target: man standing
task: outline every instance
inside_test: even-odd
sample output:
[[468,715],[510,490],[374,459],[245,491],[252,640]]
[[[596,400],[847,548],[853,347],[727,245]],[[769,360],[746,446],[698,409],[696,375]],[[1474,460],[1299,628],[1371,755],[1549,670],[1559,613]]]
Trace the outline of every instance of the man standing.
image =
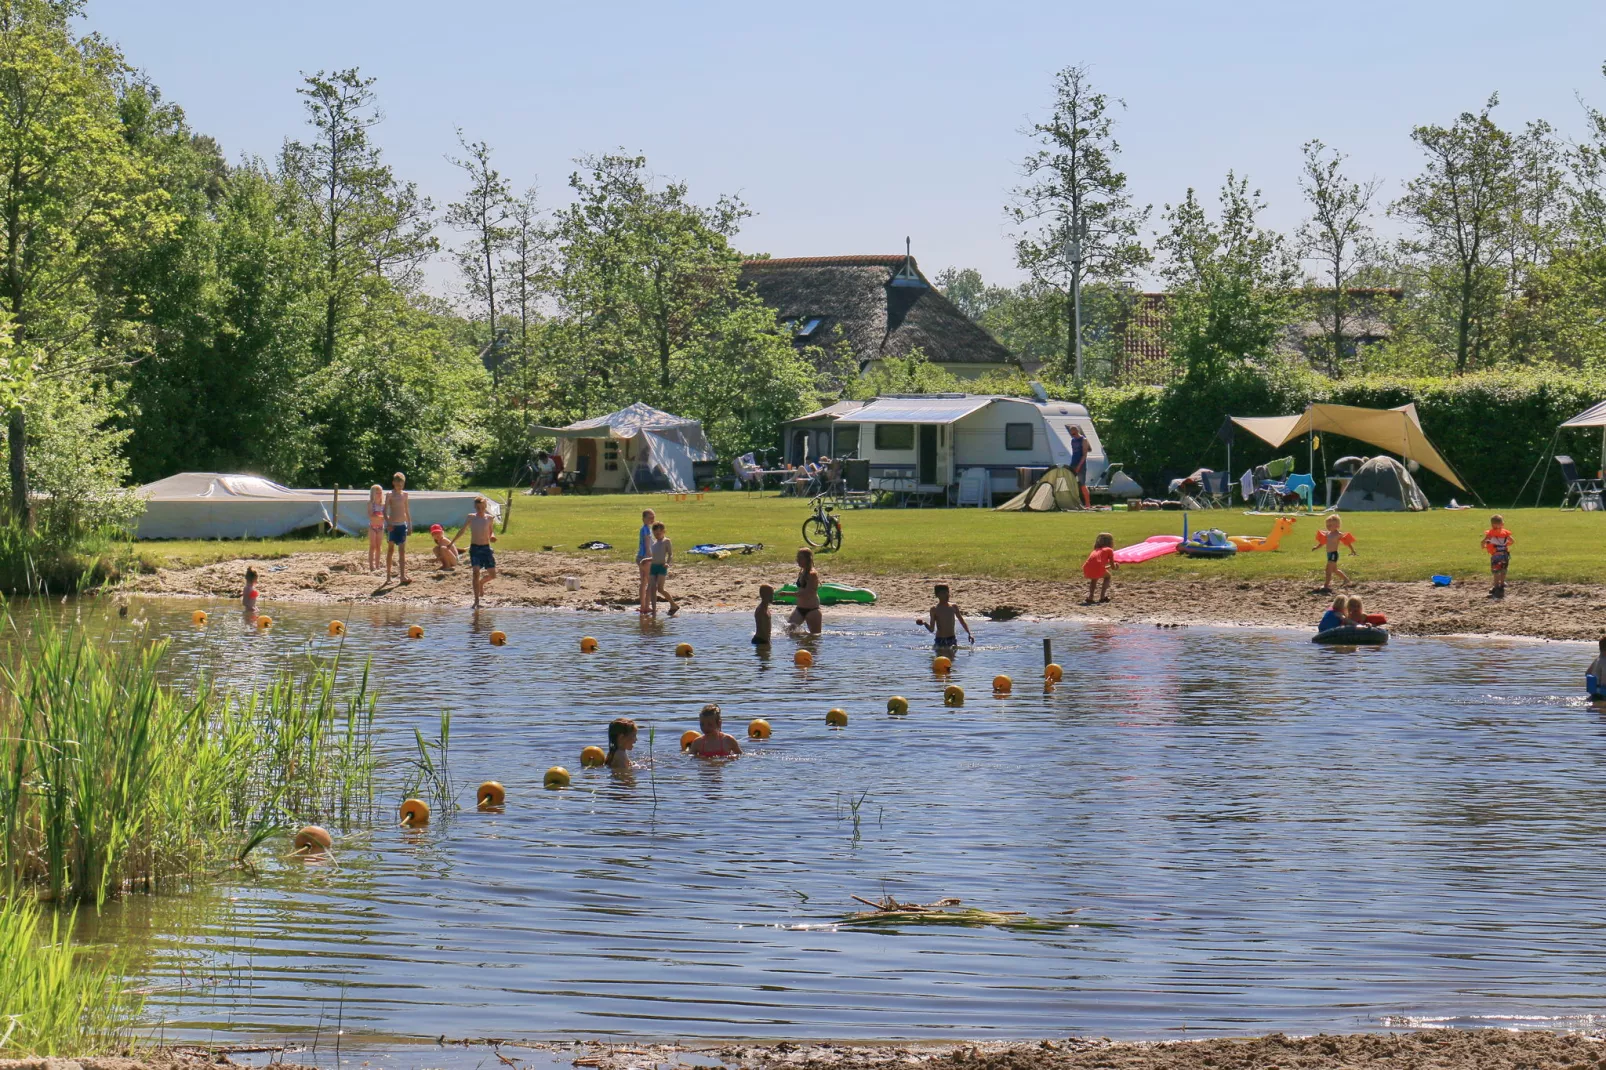
[[1069,466],[1077,478],[1084,508],[1090,507],[1090,496],[1086,486],[1087,442],[1080,427],[1073,424],[1069,429],[1071,437],[1071,457]]

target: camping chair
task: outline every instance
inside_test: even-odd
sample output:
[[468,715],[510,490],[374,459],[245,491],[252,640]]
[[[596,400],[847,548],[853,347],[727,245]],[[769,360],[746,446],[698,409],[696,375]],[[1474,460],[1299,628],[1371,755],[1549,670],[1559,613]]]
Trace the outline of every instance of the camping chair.
[[1309,474],[1291,474],[1284,480],[1284,488],[1285,496],[1296,494],[1302,499],[1304,506],[1308,509],[1313,507],[1315,484],[1313,476]]
[[557,477],[557,486],[564,492],[582,492],[589,493],[592,488],[586,481],[591,458],[585,455],[577,457],[575,468],[567,469]]
[[1561,505],[1562,509],[1582,508],[1588,510],[1599,510],[1602,504],[1603,488],[1603,480],[1580,477],[1574,460],[1570,456],[1558,455],[1554,458],[1560,467],[1564,483],[1564,493]]
[[1200,475],[1201,489],[1195,498],[1202,508],[1229,508],[1230,478],[1227,472],[1201,471]]
[[870,461],[866,459],[851,459],[843,462],[842,497],[844,504],[856,507],[874,505],[874,495],[870,486]]
[[971,505],[984,508],[991,506],[991,475],[987,468],[973,467],[962,470],[958,483],[956,504],[960,507]]
[[749,452],[731,460],[734,477],[734,489],[740,489],[754,491],[761,489],[761,476],[762,470],[754,461],[753,453]]

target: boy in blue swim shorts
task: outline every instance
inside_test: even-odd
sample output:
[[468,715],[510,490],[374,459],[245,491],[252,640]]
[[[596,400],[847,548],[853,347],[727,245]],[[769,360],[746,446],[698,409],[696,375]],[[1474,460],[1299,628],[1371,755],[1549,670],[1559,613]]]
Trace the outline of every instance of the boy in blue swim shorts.
[[410,531],[410,506],[405,487],[406,482],[404,473],[398,472],[393,475],[392,484],[393,488],[386,496],[384,508],[385,523],[388,535],[388,544],[386,558],[386,583],[390,581],[392,574],[392,565],[399,549],[400,556],[399,582],[404,585],[411,583],[407,572],[406,541]]
[[937,601],[925,617],[916,618],[918,624],[934,634],[934,645],[938,652],[948,653],[957,649],[957,639],[956,624],[964,628],[969,642],[974,643],[974,638],[960,608],[950,602],[950,588],[946,585],[936,585],[934,591]]
[[469,553],[475,609],[480,608],[485,585],[496,577],[496,561],[491,544],[498,538],[494,531],[495,518],[488,514],[488,500],[483,496],[475,496],[475,512],[467,516],[464,523],[452,540],[453,547],[466,531],[470,533]]

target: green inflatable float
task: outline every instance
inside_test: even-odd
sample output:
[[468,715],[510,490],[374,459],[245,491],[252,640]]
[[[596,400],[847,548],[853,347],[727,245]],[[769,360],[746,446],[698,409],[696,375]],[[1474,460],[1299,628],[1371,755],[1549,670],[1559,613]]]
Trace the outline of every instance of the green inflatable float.
[[[841,603],[874,604],[877,598],[876,593],[868,589],[827,582],[819,586],[819,597],[822,605],[833,605]],[[774,597],[775,603],[788,605],[795,604],[797,594],[795,584],[786,584],[777,591]]]

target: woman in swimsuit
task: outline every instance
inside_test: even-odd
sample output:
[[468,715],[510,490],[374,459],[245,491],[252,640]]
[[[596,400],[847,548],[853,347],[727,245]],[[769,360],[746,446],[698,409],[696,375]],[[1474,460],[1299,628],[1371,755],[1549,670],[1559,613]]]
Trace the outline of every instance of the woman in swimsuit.
[[381,567],[385,524],[384,490],[379,484],[373,484],[370,489],[370,497],[368,505],[369,568],[372,573]]
[[796,559],[800,570],[796,583],[796,598],[795,607],[789,618],[789,626],[795,628],[801,624],[806,625],[810,634],[819,635],[823,625],[819,595],[820,576],[814,569],[814,556],[811,548],[799,548]]
[[700,713],[699,722],[701,735],[689,745],[688,752],[697,757],[734,757],[742,754],[741,747],[735,738],[722,731],[722,709],[716,704],[704,705]]

